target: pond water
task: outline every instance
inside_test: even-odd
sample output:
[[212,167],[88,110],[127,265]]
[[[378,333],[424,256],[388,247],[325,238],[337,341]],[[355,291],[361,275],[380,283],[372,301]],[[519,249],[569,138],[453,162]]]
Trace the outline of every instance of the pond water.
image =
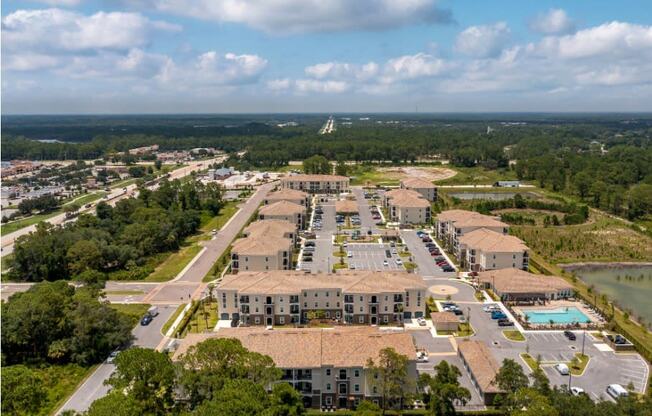
[[[450,193],[449,196],[463,200],[481,199],[488,200],[505,200],[513,198],[517,193],[515,192],[459,192],[455,193]],[[531,193],[527,192],[528,193],[519,193],[519,194],[525,198],[531,198],[535,196]]]
[[575,272],[585,283],[589,285],[593,284],[599,293],[605,294],[623,308],[631,309],[635,315],[644,317],[648,322],[652,320],[652,266],[631,266],[629,267],[612,267],[590,268],[577,269]]

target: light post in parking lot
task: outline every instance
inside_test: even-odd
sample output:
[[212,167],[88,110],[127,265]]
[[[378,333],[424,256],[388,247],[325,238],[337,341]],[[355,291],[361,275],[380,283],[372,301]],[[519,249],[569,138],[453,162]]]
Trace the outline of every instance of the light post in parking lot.
[[471,327],[470,321],[471,315],[471,308],[469,307],[467,307],[467,323],[469,327],[469,331]]
[[582,352],[582,359],[584,356],[585,346],[586,330],[585,328],[583,331]]
[[572,375],[572,371],[570,368],[569,370],[569,374],[568,389],[569,393],[571,390]]

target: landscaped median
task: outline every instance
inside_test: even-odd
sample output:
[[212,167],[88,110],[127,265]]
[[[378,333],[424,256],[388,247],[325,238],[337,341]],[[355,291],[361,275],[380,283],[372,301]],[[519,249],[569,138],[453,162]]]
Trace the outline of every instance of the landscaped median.
[[516,330],[505,330],[503,331],[502,332],[504,337],[509,340],[512,341],[521,342],[525,341],[525,337],[524,336],[520,331]]
[[573,376],[581,376],[584,372],[590,360],[590,356],[578,352],[574,355],[573,359],[569,362],[546,362],[544,363],[534,358],[528,353],[521,353],[520,356],[530,369],[534,371],[538,367],[543,364],[554,364],[561,363],[565,364],[569,367],[570,371]]

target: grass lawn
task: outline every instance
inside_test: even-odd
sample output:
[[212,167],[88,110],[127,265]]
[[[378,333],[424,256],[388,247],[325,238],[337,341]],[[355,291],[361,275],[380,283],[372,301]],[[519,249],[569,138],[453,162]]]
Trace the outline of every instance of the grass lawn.
[[178,251],[170,255],[159,265],[156,268],[144,281],[157,282],[167,281],[172,279],[185,268],[188,263],[201,251],[202,247],[194,242],[193,243],[189,243]]
[[113,189],[119,188],[126,187],[137,182],[138,178],[130,178],[128,179],[120,180],[111,184],[110,185],[109,187]]
[[88,367],[84,367],[74,364],[68,364],[66,365],[49,365],[41,367],[31,367],[43,381],[46,392],[45,403],[41,408],[37,415],[49,415],[54,413],[76,389],[78,385],[84,381],[96,368],[96,366]]
[[107,193],[103,191],[98,191],[96,192],[90,193],[73,199],[65,203],[64,206],[70,204],[75,203],[79,205],[83,208],[83,206],[87,204],[95,201],[103,197]]
[[406,270],[411,271],[417,268],[417,266],[415,263],[409,262],[404,262],[403,265]]
[[211,303],[204,303],[199,306],[186,327],[183,336],[187,333],[201,333],[207,331],[212,331],[218,320],[218,313],[216,301]]
[[509,340],[514,341],[525,341],[525,337],[524,336],[520,331],[516,330],[505,330],[501,332],[504,334],[503,335]]
[[343,263],[337,263],[333,265],[333,271],[335,271],[339,269],[346,269],[348,268],[348,264],[345,262]]
[[576,353],[575,356],[577,360],[574,365],[572,361],[568,364],[572,374],[577,376],[582,375],[590,359],[589,355],[583,355],[580,353]]
[[478,301],[482,302],[484,301],[484,297],[481,291],[476,291],[475,293],[474,291],[474,296]]
[[181,304],[183,305],[179,305],[175,312],[174,312],[168,320],[163,326],[161,330],[161,334],[165,335],[174,322],[175,322],[179,315],[183,310],[186,306],[186,304]]
[[51,218],[64,212],[60,209],[59,209],[46,214],[38,214],[22,219],[5,224],[0,226],[0,234],[6,235],[26,227],[33,225]]
[[514,171],[504,169],[500,170],[488,170],[478,166],[469,168],[461,167],[457,167],[453,168],[459,173],[451,178],[439,181],[437,181],[437,185],[465,185],[480,184],[485,185],[492,184],[500,180],[517,180],[516,175]]
[[376,167],[367,165],[358,165],[352,167],[348,175],[352,177],[351,181],[351,185],[369,185],[373,184],[378,185],[399,185],[399,180],[391,177],[385,172],[377,170]]
[[530,369],[534,371],[539,365],[536,359],[531,356],[530,354],[526,353],[521,353],[520,356],[530,368]]
[[238,201],[229,201],[223,206],[218,215],[211,218],[204,223],[202,220],[201,232],[209,232],[213,229],[221,229],[228,221],[238,210]]
[[469,323],[460,323],[458,329],[458,331],[456,331],[455,336],[459,337],[463,337],[470,336],[474,334],[474,331],[472,327]]
[[134,327],[140,320],[147,311],[151,305],[147,304],[119,304],[113,303],[109,305],[112,309],[127,315],[131,320]]
[[409,257],[413,254],[412,253],[408,251],[404,251],[400,250],[402,251],[398,251],[400,257]]

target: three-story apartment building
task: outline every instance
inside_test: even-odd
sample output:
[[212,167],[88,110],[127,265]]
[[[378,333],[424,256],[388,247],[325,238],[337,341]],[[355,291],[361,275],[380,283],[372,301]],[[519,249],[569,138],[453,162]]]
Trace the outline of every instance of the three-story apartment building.
[[292,175],[281,179],[281,184],[282,188],[302,191],[307,192],[312,194],[316,193],[335,194],[348,191],[349,187],[349,178],[344,176],[334,175],[323,175],[311,174],[307,175],[302,174],[298,175]]
[[401,180],[400,185],[400,189],[406,189],[415,191],[419,193],[426,199],[431,202],[436,201],[437,197],[437,187],[431,182],[421,178],[412,177]]
[[401,324],[405,318],[424,317],[427,287],[419,275],[402,272],[346,271],[335,274],[319,274],[309,275],[295,271],[271,271],[258,273],[241,273],[237,275],[225,275],[216,288],[221,320],[238,320],[244,325],[280,325],[305,323],[312,318],[329,319],[348,324]]
[[262,328],[221,328],[217,332],[205,334],[189,334],[181,342],[172,359],[177,361],[193,346],[210,338],[233,338],[239,340],[248,350],[269,356],[283,373],[280,382],[290,383],[302,396],[305,407],[326,410],[338,408],[355,408],[363,399],[382,405],[382,397],[378,378],[368,367],[368,359],[377,363],[382,349],[391,347],[398,353],[408,358],[408,376],[415,381],[417,377],[416,364],[416,349],[411,335],[405,332],[389,332],[370,327],[364,328],[340,327],[328,329],[282,329],[266,330]]
[[288,221],[289,222],[296,225],[300,229],[304,229],[306,225],[306,207],[295,203],[283,200],[267,205],[262,206],[259,210],[258,216],[260,220],[267,220],[267,219]]
[[383,202],[388,212],[388,221],[398,222],[401,224],[429,224],[431,221],[431,205],[429,201],[422,196],[420,192],[406,189],[395,189],[385,193]]
[[470,232],[459,238],[459,253],[458,260],[462,266],[467,268],[471,271],[481,271],[506,268],[519,268],[523,270],[528,270],[529,264],[528,248],[523,241],[514,236],[500,233],[485,228],[481,228]]
[[231,268],[234,273],[242,271],[288,270],[292,268],[292,253],[293,243],[291,239],[268,236],[254,235],[249,237],[236,240],[233,244],[231,251]]
[[510,226],[494,217],[471,211],[455,209],[444,211],[437,215],[436,235],[456,256],[460,256],[459,238],[477,229],[483,228],[503,234],[507,234]]
[[298,190],[286,188],[268,194],[263,201],[263,205],[269,205],[281,201],[286,201],[298,204],[303,206],[309,208],[310,203],[310,199],[309,195],[305,192]]
[[268,220],[260,220],[252,222],[251,224],[244,228],[243,233],[245,237],[258,237],[263,238],[268,237],[289,238],[294,244],[298,244],[297,226],[294,224],[284,220],[276,220],[270,219]]

